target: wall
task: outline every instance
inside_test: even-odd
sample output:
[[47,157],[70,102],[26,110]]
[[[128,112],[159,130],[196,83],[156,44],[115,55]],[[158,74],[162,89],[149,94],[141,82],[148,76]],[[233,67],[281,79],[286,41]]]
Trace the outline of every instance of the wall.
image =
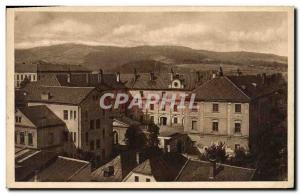
[[127,179],[123,181],[128,182],[135,182],[135,176],[138,176],[139,178],[139,182],[146,182],[146,178],[149,178],[150,180],[150,182],[156,182],[155,178],[153,176],[141,174],[133,172],[131,173],[130,173]]

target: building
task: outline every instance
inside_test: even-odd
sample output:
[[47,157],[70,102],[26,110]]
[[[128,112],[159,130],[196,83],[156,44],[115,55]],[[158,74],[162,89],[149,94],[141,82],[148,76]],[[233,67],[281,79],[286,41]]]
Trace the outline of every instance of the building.
[[112,132],[112,120],[110,117],[110,110],[107,110],[100,108],[99,99],[104,92],[94,87],[76,87],[54,86],[42,86],[34,84],[30,84],[25,89],[28,106],[34,106],[45,105],[59,118],[65,122],[66,126],[64,137],[65,144],[64,149],[66,153],[72,156],[78,151],[91,153],[97,157],[97,161],[109,159],[111,155],[113,139]]
[[21,83],[26,79],[31,82],[36,82],[38,77],[37,74],[37,66],[36,64],[28,63],[24,63],[20,64],[16,64],[15,66],[14,83],[15,88],[18,89],[21,87]]
[[65,128],[65,123],[50,110],[47,106],[43,105],[38,105],[40,106],[27,107],[16,109],[15,116],[15,145],[19,147],[26,148],[43,149],[59,151],[62,151],[63,145],[64,144],[63,140]]
[[172,153],[168,153],[161,156],[150,157],[150,158],[141,163],[130,172],[123,180],[123,182],[165,182],[174,181],[182,168],[182,166],[186,163],[187,159],[181,155],[180,154]]
[[148,73],[137,73],[136,71],[132,74],[122,74],[121,79],[124,83],[128,89],[129,93],[132,98],[139,95],[142,100],[144,105],[149,95],[158,95],[161,99],[164,95],[168,98],[173,95],[175,95],[176,102],[174,106],[169,103],[163,104],[159,103],[155,103],[151,104],[147,107],[144,106],[142,109],[135,106],[131,112],[128,115],[140,121],[151,121],[158,125],[177,126],[183,126],[184,120],[184,109],[180,109],[178,108],[180,101],[180,96],[188,92],[192,91],[195,87],[203,82],[206,78],[202,76],[199,72],[191,73],[183,73],[185,74],[175,73],[172,69],[169,74],[163,73],[156,73],[152,72]]
[[56,152],[52,152],[40,150],[26,148],[24,149],[16,149],[15,156],[15,177],[16,181],[41,182],[66,182],[71,181],[75,182],[80,181],[90,181],[91,166],[89,162],[66,157],[58,156]]
[[185,164],[176,178],[175,181],[182,182],[205,181],[252,181],[254,177],[255,173],[255,169],[246,168],[233,166],[222,164],[217,163],[214,161],[211,162],[209,161],[193,160],[189,159]]
[[229,79],[225,76],[218,76],[196,88],[192,93],[196,94],[195,103],[196,108],[190,109],[186,108],[185,126],[184,129],[189,135],[191,139],[195,142],[197,146],[204,149],[214,143],[224,142],[226,146],[226,151],[229,153],[233,153],[236,148],[241,147],[249,151],[249,106],[251,98],[248,96],[241,90]]

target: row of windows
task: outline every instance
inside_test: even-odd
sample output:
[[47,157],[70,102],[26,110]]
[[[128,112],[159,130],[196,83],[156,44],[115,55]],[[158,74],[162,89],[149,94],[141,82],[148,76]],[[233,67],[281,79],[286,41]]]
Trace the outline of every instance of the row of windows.
[[[139,176],[135,176],[134,178],[135,182],[139,182],[140,181]],[[146,178],[146,182],[150,182],[151,181],[150,178]]]
[[[240,133],[241,131],[241,122],[239,121],[237,122],[235,122],[234,125],[234,132],[236,133]],[[215,119],[212,123],[212,131],[217,132],[219,131],[219,122],[216,120]],[[193,120],[195,121],[192,121],[192,130],[197,130],[197,121]]]
[[[15,135],[15,143],[18,144],[18,143],[24,145],[25,145],[25,132],[16,132]],[[28,133],[27,136],[27,141],[28,145],[32,146],[33,144],[33,135],[32,133]],[[19,143],[18,140],[18,134],[19,136]]]
[[63,110],[63,116],[64,120],[76,120],[77,118],[77,111],[73,110],[75,111],[71,110],[69,111],[67,110]]
[[26,77],[27,78],[31,81],[35,81],[36,79],[36,75],[26,75],[20,74],[22,75],[17,74],[17,78],[18,82],[19,80],[23,81]]
[[[89,139],[89,134],[87,131],[85,134],[85,139],[86,145],[88,145]],[[102,132],[102,138],[105,139],[105,129],[103,129]],[[99,146],[100,144],[100,138],[99,140]]]
[[[215,103],[213,103],[212,106],[212,111],[215,112],[219,112],[219,104]],[[241,113],[241,104],[235,104],[235,113]]]
[[15,116],[15,122],[17,123],[21,123],[22,119],[22,117],[20,116]]
[[99,149],[101,144],[100,143],[100,139],[97,139],[96,142],[96,148],[95,145],[95,141],[93,140],[90,141],[90,150],[92,151],[96,149]]

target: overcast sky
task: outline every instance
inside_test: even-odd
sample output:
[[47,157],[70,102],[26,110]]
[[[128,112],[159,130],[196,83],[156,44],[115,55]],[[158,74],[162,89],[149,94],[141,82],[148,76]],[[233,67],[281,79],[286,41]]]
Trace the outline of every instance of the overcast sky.
[[180,45],[190,47],[196,49],[201,49],[219,51],[249,51],[271,53],[282,55],[287,55],[287,12],[196,12],[187,12],[173,13],[169,12],[159,13],[102,13],[38,12],[17,12],[15,19],[15,40],[16,48],[25,48],[72,42],[93,45],[137,46],[138,45]]

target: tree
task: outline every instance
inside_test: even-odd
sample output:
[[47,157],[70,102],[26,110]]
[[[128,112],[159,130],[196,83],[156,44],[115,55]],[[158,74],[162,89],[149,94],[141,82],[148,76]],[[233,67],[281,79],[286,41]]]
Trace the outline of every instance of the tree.
[[24,79],[20,84],[20,88],[24,88],[25,86],[31,82],[26,75]]
[[206,158],[207,160],[212,159],[216,159],[218,163],[219,162],[225,162],[228,156],[226,155],[225,144],[226,143],[220,142],[216,145],[217,144],[212,144],[210,147],[206,148]]
[[157,147],[158,147],[159,142],[158,137],[159,131],[159,127],[153,123],[152,122],[148,125],[148,129],[149,137],[148,135],[147,145],[152,148]]
[[138,127],[139,126],[132,125],[131,126],[130,125],[126,131],[125,136],[125,143],[130,149],[143,148],[145,145],[145,136]]

